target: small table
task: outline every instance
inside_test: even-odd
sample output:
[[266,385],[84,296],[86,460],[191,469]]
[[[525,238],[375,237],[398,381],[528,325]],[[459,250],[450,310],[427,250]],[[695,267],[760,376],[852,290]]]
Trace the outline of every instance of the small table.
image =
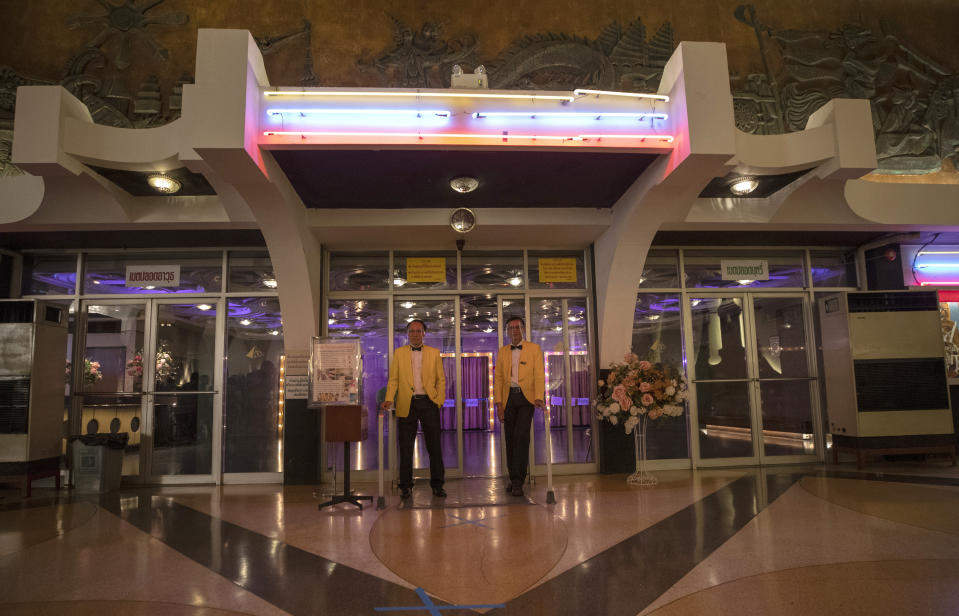
[[324,407],[325,442],[342,442],[344,451],[344,491],[342,495],[332,495],[331,500],[319,505],[318,509],[342,503],[351,503],[362,509],[361,500],[373,500],[373,496],[359,496],[351,494],[350,485],[350,442],[366,440],[368,433],[368,421],[366,412],[362,405],[328,405]]

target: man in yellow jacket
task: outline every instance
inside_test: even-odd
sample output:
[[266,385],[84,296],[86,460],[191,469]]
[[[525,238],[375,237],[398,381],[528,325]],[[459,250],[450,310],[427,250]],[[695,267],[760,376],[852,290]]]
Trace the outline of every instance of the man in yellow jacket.
[[521,317],[512,317],[507,321],[506,328],[511,344],[503,346],[498,352],[494,382],[494,401],[497,414],[503,426],[507,455],[507,464],[510,480],[506,490],[516,496],[523,496],[523,490],[529,458],[529,440],[534,407],[543,408],[545,395],[545,375],[542,349],[536,343],[524,341],[525,323]]
[[422,344],[427,329],[423,321],[417,319],[407,323],[408,344],[395,350],[389,370],[389,379],[386,394],[380,409],[386,411],[395,404],[397,424],[399,455],[399,484],[402,499],[410,498],[413,485],[413,456],[418,422],[422,427],[425,443],[430,462],[430,485],[435,496],[444,497],[448,494],[444,489],[444,467],[441,448],[440,423],[440,409],[446,396],[446,380],[439,349]]

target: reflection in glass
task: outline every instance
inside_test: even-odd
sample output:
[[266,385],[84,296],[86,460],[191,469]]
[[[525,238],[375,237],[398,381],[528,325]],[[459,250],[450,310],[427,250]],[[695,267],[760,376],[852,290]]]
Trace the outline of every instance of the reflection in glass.
[[462,288],[467,289],[484,289],[521,290],[525,288],[526,281],[523,274],[524,262],[522,251],[512,251],[492,254],[488,253],[476,253],[464,252],[461,257]]
[[233,251],[229,253],[229,281],[228,290],[232,292],[244,291],[265,292],[277,289],[278,285],[270,257],[268,252],[264,251],[245,252]]
[[[686,360],[693,361],[695,366],[697,401],[699,424],[700,456],[704,458],[721,458],[753,455],[751,430],[752,426],[748,390],[749,385],[747,368],[742,300],[738,298],[707,297],[690,299],[693,346],[692,353]],[[710,380],[733,382],[702,382]]]
[[[394,349],[407,344],[406,327],[409,321],[420,318],[426,325],[425,345],[439,348],[442,356],[446,382],[446,393],[444,403],[440,410],[441,432],[444,465],[448,468],[458,467],[456,437],[456,388],[454,299],[430,299],[421,297],[407,300],[397,299],[394,303]],[[428,459],[421,431],[417,436],[414,448],[414,469],[428,468]]]
[[648,252],[639,284],[639,288],[676,288],[680,287],[678,273],[679,267],[678,252],[674,250],[657,250],[653,249]]
[[[327,325],[328,337],[357,339],[361,340],[363,375],[363,403],[368,417],[368,438],[361,442],[351,443],[351,470],[368,470],[378,468],[378,433],[377,408],[384,398],[388,379],[388,347],[387,300],[348,300],[331,299],[328,304]],[[335,447],[330,444],[328,451],[327,467],[343,470],[342,444]],[[388,442],[389,435],[384,433],[384,444]],[[389,466],[388,456],[384,463],[384,468]]]
[[497,342],[497,297],[492,295],[461,296],[460,305],[461,365],[462,376],[464,471],[465,476],[497,476],[503,473],[505,468],[500,459],[500,443],[501,427],[493,405],[493,381],[496,358],[499,346]]
[[388,269],[389,258],[387,253],[366,253],[362,254],[352,253],[330,254],[329,283],[329,290],[336,291],[384,290],[390,288]]
[[22,295],[55,295],[74,294],[76,286],[77,262],[77,255],[56,255],[34,254],[27,253],[23,256]]
[[814,453],[812,417],[808,360],[803,304],[802,297],[753,297],[755,335],[761,397],[764,450],[766,455],[793,455]]
[[810,254],[812,281],[814,287],[857,287],[857,278],[855,258],[855,251],[838,251],[812,250]]
[[199,301],[195,303],[157,304],[157,341],[155,379],[155,391],[169,393],[154,397],[154,438],[152,470],[153,475],[180,474],[208,474],[212,472],[212,424],[214,355],[216,320],[216,306]]
[[[632,339],[632,351],[642,359],[646,359],[654,363],[663,363],[683,368],[681,313],[679,294],[638,293],[634,315]],[[648,423],[647,453],[650,460],[688,457],[688,411],[682,417],[665,417]]]
[[[219,292],[222,287],[222,251],[211,252],[206,256],[202,253],[149,253],[130,255],[123,254],[105,255],[88,255],[86,261],[83,288],[85,294],[151,294]],[[127,265],[178,265],[180,269],[180,279],[178,287],[163,287],[162,283],[140,286],[126,286],[126,269]]]
[[224,472],[282,472],[281,444],[282,440],[283,408],[280,379],[285,366],[284,348],[279,301],[274,297],[260,297],[244,298],[230,297],[228,301],[226,352],[227,368],[223,424],[224,436]]
[[200,393],[191,395],[185,394],[172,394],[156,395],[154,399],[155,426],[152,459],[152,475],[171,475],[210,474],[212,469],[213,394]]
[[747,381],[727,382],[697,383],[696,388],[699,429],[700,457],[704,458],[753,457],[752,430]]

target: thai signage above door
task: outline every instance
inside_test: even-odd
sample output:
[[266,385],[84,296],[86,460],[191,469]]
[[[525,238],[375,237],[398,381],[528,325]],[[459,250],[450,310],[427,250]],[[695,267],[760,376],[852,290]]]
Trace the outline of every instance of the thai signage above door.
[[769,280],[768,260],[729,260],[723,259],[721,262],[721,280]]
[[560,282],[566,282],[577,283],[577,269],[576,258],[538,258],[539,272],[539,283]]
[[179,287],[180,283],[180,265],[128,265],[126,268],[126,279],[125,286],[130,287]]
[[420,258],[410,257],[406,259],[407,270],[407,274],[406,278],[407,282],[446,282],[446,261],[445,257],[430,257]]

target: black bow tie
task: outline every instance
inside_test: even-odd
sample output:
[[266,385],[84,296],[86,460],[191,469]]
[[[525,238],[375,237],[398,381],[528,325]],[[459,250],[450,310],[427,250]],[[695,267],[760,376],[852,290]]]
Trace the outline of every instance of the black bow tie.
[[415,347],[411,346],[411,350],[414,351],[421,352],[422,350],[422,346],[418,347]]
[[515,350],[517,349],[521,350],[523,348],[522,345],[522,344],[518,345],[512,345],[510,346],[511,350]]

